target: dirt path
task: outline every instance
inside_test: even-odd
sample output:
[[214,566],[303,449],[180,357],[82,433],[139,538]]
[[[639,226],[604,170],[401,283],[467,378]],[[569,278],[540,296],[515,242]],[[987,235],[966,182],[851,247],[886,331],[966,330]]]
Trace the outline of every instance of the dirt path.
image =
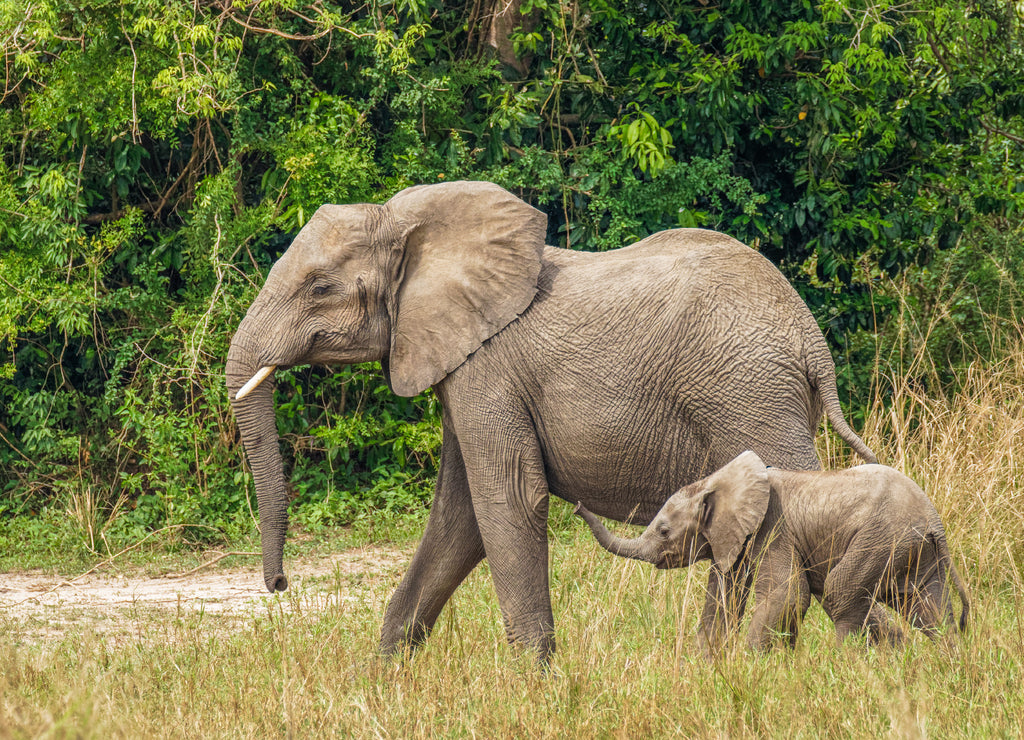
[[[107,634],[131,633],[142,615],[170,611],[184,617],[195,614],[229,617],[244,617],[264,611],[272,598],[264,588],[259,558],[245,558],[251,563],[244,566],[207,568],[182,577],[152,576],[136,573],[95,573],[76,578],[29,572],[0,575],[0,619],[14,618],[28,640],[58,637],[77,629],[90,629]],[[333,598],[354,599],[367,590],[367,583],[402,572],[409,560],[411,551],[381,546],[373,546],[317,556],[306,556],[287,563],[292,588],[308,595],[330,589]],[[289,608],[288,598],[279,601],[280,608]]]

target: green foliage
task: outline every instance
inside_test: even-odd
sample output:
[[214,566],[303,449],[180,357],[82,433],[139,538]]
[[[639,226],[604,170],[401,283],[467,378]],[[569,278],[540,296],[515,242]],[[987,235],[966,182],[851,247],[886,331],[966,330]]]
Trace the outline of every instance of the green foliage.
[[[496,59],[479,24],[492,7],[427,1],[358,4],[261,2],[253,5],[153,0],[67,4],[0,0],[5,77],[0,98],[0,471],[0,516],[64,510],[79,526],[85,548],[169,524],[209,525],[229,534],[250,527],[250,484],[223,388],[222,366],[230,336],[274,260],[322,202],[382,201],[406,185],[459,178],[492,179],[547,210],[550,242],[577,249],[606,250],[669,227],[719,228],[756,247],[785,270],[840,349],[843,392],[863,406],[877,346],[900,346],[884,317],[904,305],[925,325],[940,307],[953,307],[927,338],[938,364],[968,361],[958,335],[968,335],[980,354],[995,352],[986,323],[1020,315],[1019,229],[1024,196],[1024,38],[1013,6],[985,0],[963,5],[944,0],[742,3],[527,0],[509,40],[521,59],[513,66]],[[423,506],[436,465],[438,418],[435,399],[394,399],[375,370],[363,367],[335,371],[296,369],[283,376],[278,393],[279,419],[298,518],[308,524],[346,522],[381,510],[403,514]]]
[[283,188],[282,214],[277,223],[285,231],[298,230],[323,203],[365,202],[374,199],[374,186],[381,176],[373,158],[373,142],[365,124],[365,117],[359,114],[354,106],[342,99],[318,94],[304,111],[298,111],[288,130],[279,140],[266,142],[281,168],[268,171],[263,178],[264,186],[281,178],[282,170],[286,175],[287,188]]
[[840,385],[852,396],[862,398],[877,395],[889,400],[902,384],[930,394],[940,394],[958,385],[958,378],[976,364],[1003,360],[1024,323],[1024,231],[1020,224],[1011,229],[1003,218],[978,222],[971,231],[975,241],[960,240],[956,246],[938,253],[928,266],[909,270],[897,280],[880,283],[874,302],[894,306],[890,319],[876,332],[860,331],[847,335]]
[[385,384],[378,367],[363,365],[328,371],[312,368],[278,373],[277,408],[284,453],[293,468],[294,503],[299,521],[308,526],[348,523],[367,515],[408,514],[417,511],[431,492],[441,443],[439,403],[431,393],[411,399],[393,396]]
[[633,102],[634,115],[627,116],[622,123],[609,127],[609,133],[621,143],[623,155],[644,173],[656,177],[674,162],[668,152],[673,148],[672,136],[668,129],[662,127],[652,115],[639,109]]

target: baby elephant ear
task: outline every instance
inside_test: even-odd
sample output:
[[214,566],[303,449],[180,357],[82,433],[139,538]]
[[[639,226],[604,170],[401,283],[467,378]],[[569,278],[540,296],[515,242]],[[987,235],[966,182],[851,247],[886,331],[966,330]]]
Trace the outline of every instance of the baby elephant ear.
[[392,235],[394,248],[402,251],[391,309],[391,345],[388,371],[393,392],[410,397],[439,381],[460,365],[490,337],[503,329],[528,307],[536,294],[547,221],[547,216],[495,184],[483,182],[451,182],[409,188],[395,195],[387,204],[382,229]]
[[710,518],[705,527],[705,536],[711,547],[715,563],[724,571],[729,571],[734,566],[747,538],[759,528],[763,520],[768,506],[770,486],[765,465],[754,452],[746,451],[705,480]]

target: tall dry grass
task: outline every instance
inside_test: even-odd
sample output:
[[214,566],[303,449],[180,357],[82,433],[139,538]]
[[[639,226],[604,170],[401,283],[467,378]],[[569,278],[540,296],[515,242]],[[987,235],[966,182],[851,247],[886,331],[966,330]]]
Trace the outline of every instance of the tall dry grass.
[[[899,327],[899,332],[914,332],[913,353],[878,358],[875,399],[862,436],[882,462],[900,470],[915,479],[931,497],[943,519],[959,568],[975,578],[987,581],[994,579],[1020,584],[1024,552],[1024,324],[992,323],[990,345],[998,348],[998,360],[979,357],[952,371],[953,383],[941,379],[950,375],[950,368],[939,368],[928,350],[930,335],[941,315],[923,327]],[[856,463],[846,448],[831,434],[822,435],[822,458],[834,468]]]

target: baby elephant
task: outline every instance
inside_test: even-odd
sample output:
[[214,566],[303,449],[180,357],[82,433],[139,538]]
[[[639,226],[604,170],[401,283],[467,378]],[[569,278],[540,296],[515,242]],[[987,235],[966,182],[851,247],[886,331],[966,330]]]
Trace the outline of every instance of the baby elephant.
[[705,559],[712,559],[712,573],[698,637],[706,654],[718,649],[725,634],[740,623],[751,583],[757,596],[747,644],[760,650],[769,647],[777,634],[788,634],[791,645],[796,641],[798,626],[814,595],[834,623],[839,641],[849,634],[865,631],[870,641],[899,642],[905,636],[879,604],[891,606],[928,635],[934,635],[939,625],[955,623],[947,575],[952,578],[962,603],[959,630],[965,629],[970,604],[962,580],[952,564],[942,524],[934,507],[922,489],[900,472],[878,464],[831,472],[797,472],[766,467],[755,453],[746,451],[712,475],[677,491],[666,503],[640,537],[629,541],[612,536],[595,515],[578,505],[575,511],[587,521],[601,545],[614,554],[650,562],[661,568],[683,567]]

